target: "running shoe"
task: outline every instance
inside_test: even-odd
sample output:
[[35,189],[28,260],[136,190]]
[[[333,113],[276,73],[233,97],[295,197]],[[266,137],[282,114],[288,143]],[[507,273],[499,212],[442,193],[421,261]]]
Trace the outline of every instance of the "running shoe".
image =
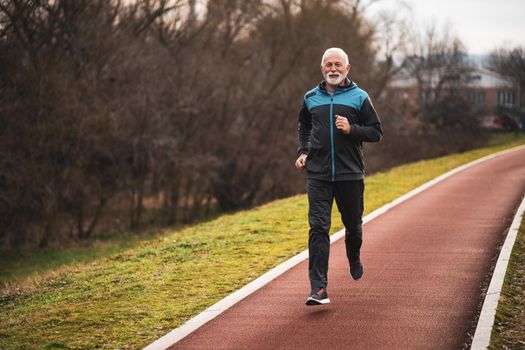
[[330,299],[328,297],[327,291],[323,288],[313,292],[306,300],[306,305],[317,305],[328,304],[330,303]]
[[350,274],[354,280],[358,280],[359,279],[363,276],[364,270],[364,268],[361,262],[359,261],[354,262],[350,263]]

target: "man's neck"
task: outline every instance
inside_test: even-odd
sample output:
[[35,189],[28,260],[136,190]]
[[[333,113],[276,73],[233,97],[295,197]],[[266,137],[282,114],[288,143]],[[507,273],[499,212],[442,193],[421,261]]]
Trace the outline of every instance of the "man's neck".
[[336,89],[339,86],[344,87],[346,84],[346,78],[342,80],[338,85],[334,85],[330,84],[326,81],[325,87],[326,89],[329,93],[333,93]]
[[332,85],[328,83],[326,83],[326,89],[329,93],[333,93],[335,90],[337,86],[338,85]]

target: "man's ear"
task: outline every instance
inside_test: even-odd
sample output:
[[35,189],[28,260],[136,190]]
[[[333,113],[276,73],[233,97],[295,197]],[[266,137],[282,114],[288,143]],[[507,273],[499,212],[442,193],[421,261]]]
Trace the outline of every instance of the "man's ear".
[[351,69],[351,65],[350,62],[347,66],[347,72],[349,73]]

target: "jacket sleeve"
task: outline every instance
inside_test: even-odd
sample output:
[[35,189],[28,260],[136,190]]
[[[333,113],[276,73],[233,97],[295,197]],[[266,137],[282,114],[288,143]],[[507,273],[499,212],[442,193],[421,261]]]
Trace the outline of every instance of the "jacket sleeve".
[[302,107],[299,113],[298,134],[299,142],[299,146],[297,150],[299,154],[308,154],[310,146],[310,140],[312,125],[312,120],[311,115],[304,101]]
[[375,110],[373,106],[369,97],[367,97],[363,104],[361,108],[360,115],[363,125],[352,124],[349,136],[353,139],[360,142],[377,142],[381,140],[383,134],[380,119]]

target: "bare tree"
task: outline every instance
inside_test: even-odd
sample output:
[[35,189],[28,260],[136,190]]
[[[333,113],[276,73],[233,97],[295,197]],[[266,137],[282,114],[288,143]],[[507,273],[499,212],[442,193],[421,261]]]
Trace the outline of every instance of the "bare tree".
[[[406,38],[398,35],[407,24],[394,15],[384,14],[377,23],[366,18],[367,6],[374,2],[355,1],[301,0],[250,1],[228,0],[201,2],[190,0],[133,1],[103,0],[0,0],[0,192],[0,249],[28,246],[43,248],[120,230],[195,221],[218,211],[237,210],[305,190],[291,162],[295,158],[297,116],[304,92],[320,82],[319,58],[328,46],[340,46],[349,53],[352,65],[352,79],[372,93],[380,105],[386,121],[392,105],[379,98],[394,73],[401,68],[393,57],[406,49]],[[424,80],[425,68],[457,72],[462,47],[438,37],[420,47],[421,64],[414,56],[407,59],[405,67]],[[388,149],[370,157],[373,170],[392,165]],[[442,82],[443,89],[451,87],[451,82]]]
[[423,36],[418,36],[413,40],[412,53],[406,56],[403,67],[408,77],[416,78],[422,118],[427,122],[441,126],[445,125],[447,115],[456,108],[452,100],[461,99],[459,92],[470,80],[472,68],[466,58],[466,52],[461,41],[451,33],[449,27],[445,27],[440,33],[434,24],[427,28]]

